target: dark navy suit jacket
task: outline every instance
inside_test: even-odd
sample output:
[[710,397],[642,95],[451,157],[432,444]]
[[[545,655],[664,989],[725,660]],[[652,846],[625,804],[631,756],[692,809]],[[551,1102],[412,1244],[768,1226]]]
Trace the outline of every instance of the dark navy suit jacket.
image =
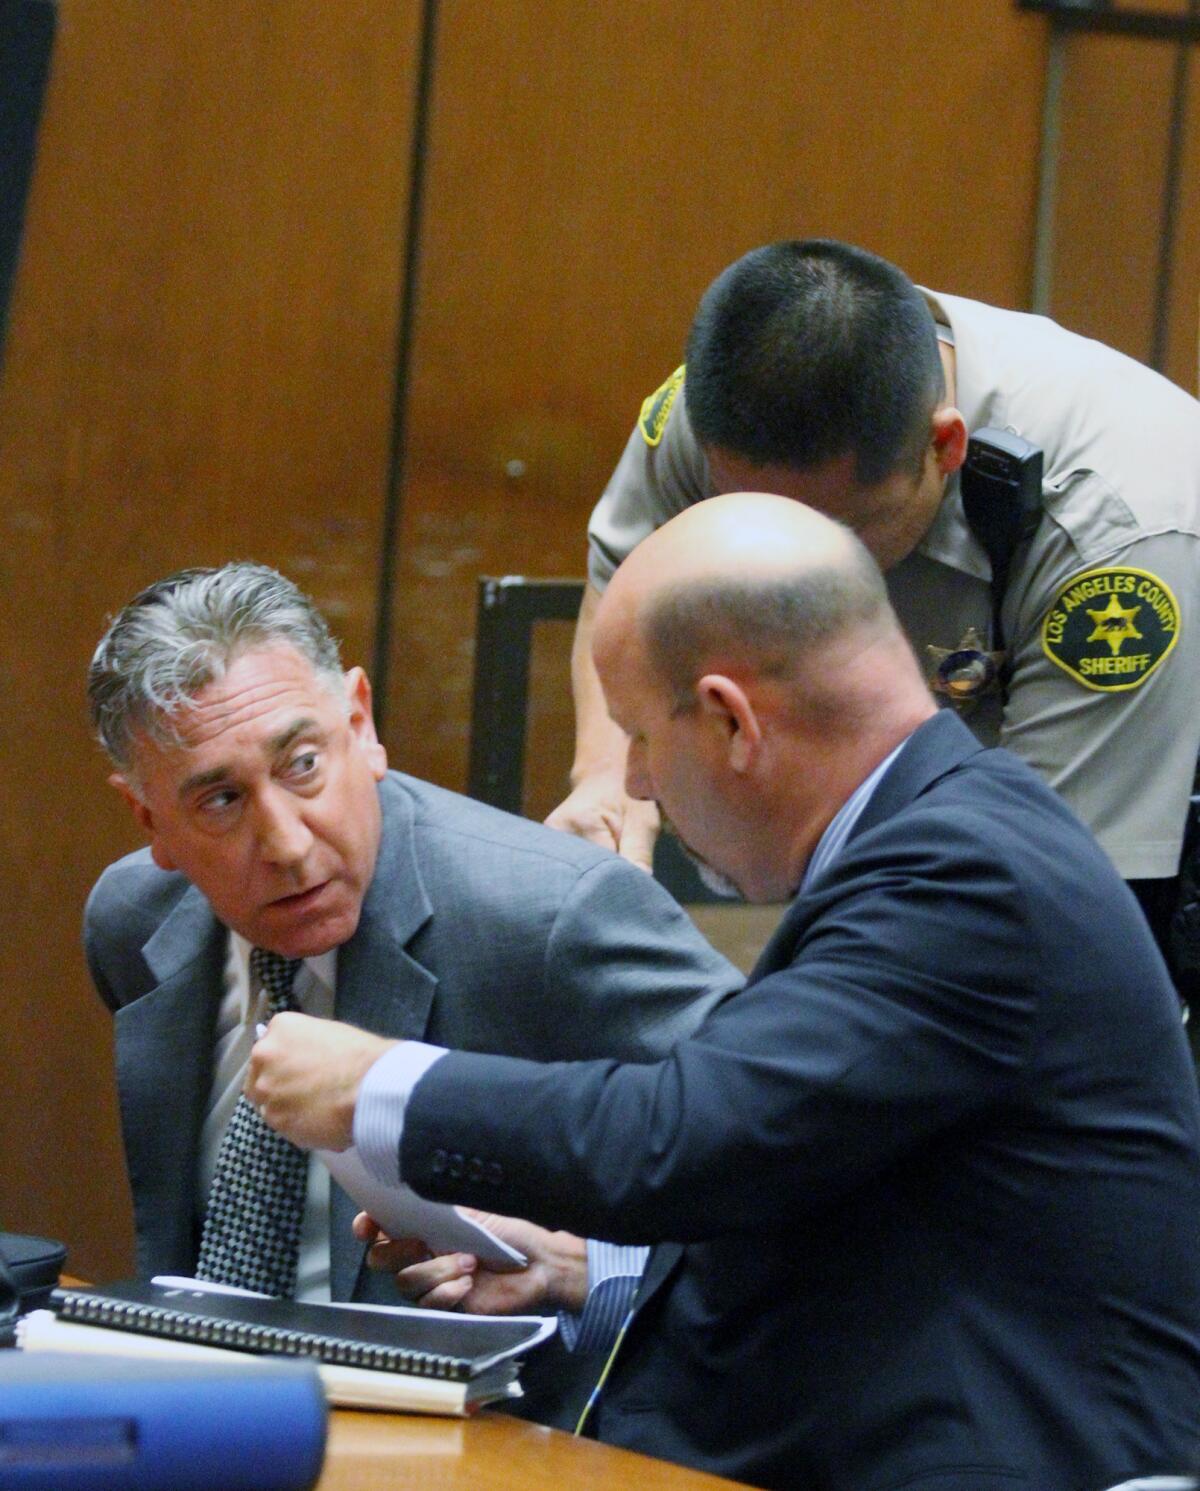
[[[407,1108],[401,1171],[419,1190],[618,1240],[655,1243],[633,1325],[599,1404],[600,1438],[765,1486],[833,1491],[1092,1491],[1135,1475],[1192,1468],[1200,1445],[1200,1108],[1175,996],[1134,901],[1086,830],[1016,757],[983,749],[945,712],[920,727],[886,773],[827,878],[795,901],[747,984],[662,1062],[641,1068],[606,1062],[548,1065],[451,1053],[421,1079]],[[456,1156],[481,1183],[449,1179]]]

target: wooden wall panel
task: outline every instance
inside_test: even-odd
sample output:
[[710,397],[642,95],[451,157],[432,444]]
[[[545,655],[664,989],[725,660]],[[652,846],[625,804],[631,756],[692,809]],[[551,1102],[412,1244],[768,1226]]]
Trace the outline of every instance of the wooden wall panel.
[[[1068,39],[1065,55],[1058,194],[1051,313],[1065,324],[1107,342],[1144,361],[1151,361],[1166,161],[1177,53],[1176,45],[1144,39],[1079,34]],[[1163,372],[1194,393],[1197,389],[1197,294],[1200,280],[1200,62],[1193,47],[1176,218],[1168,343]],[[1158,7],[1179,13],[1181,5]]]
[[[590,5],[572,0],[534,7],[448,0],[441,9],[409,423],[408,459],[397,567],[388,736],[394,760],[453,787],[464,783],[475,578],[480,572],[583,573],[585,522],[646,394],[676,365],[697,298],[715,273],[751,245],[779,237],[822,233],[858,241],[896,260],[928,283],[1017,305],[1028,293],[1045,23],[992,0],[945,6],[926,0],[888,7],[831,6],[823,0],[694,0],[684,9],[666,0]],[[560,784],[533,784],[539,802]]]
[[99,1276],[129,1267],[129,1223],[114,1116],[108,1022],[90,991],[77,941],[84,894],[104,864],[137,842],[88,739],[83,703],[84,670],[106,615],[145,583],[183,565],[252,556],[278,565],[314,591],[358,660],[366,656],[373,631],[379,538],[387,475],[420,7],[417,0],[192,0],[185,5],[129,0],[64,0],[10,328],[0,411],[0,511],[6,737],[2,800],[6,1092],[0,1120],[0,1225],[70,1238],[76,1271]]
[[[76,946],[81,901],[100,867],[135,842],[86,735],[81,678],[105,613],[176,565],[252,555],[281,565],[317,595],[358,660],[371,648],[389,445],[422,0],[194,0],[185,5],[65,0],[0,394],[0,680],[7,706],[1,796],[8,1099],[0,1117],[0,1225],[69,1236],[79,1271],[102,1276],[128,1265],[129,1232],[111,1095],[108,1023],[91,996]],[[714,274],[747,247],[777,237],[821,233],[852,239],[893,258],[925,283],[1020,307],[1028,299],[1047,22],[994,0],[861,8],[807,0],[610,1],[440,0],[398,539],[386,733],[394,762],[452,787],[464,784],[476,577],[480,572],[583,573],[585,520],[646,395],[678,361],[695,301]],[[1163,111],[1161,61],[1098,51],[1069,76],[1060,235],[1078,246],[1060,256],[1055,309],[1064,319],[1124,344],[1143,333]],[[554,802],[568,755],[564,628],[538,642],[530,812]],[[1181,204],[1171,368],[1195,372],[1197,134],[1193,110]],[[1107,161],[1115,174],[1097,189],[1086,183]]]

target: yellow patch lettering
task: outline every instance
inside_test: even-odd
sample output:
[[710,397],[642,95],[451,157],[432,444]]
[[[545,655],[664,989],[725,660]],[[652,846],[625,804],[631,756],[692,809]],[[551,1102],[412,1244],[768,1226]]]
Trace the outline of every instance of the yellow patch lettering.
[[1140,687],[1170,654],[1179,635],[1179,607],[1167,583],[1151,573],[1128,566],[1110,566],[1082,573],[1065,584],[1046,612],[1041,627],[1043,651],[1048,658],[1086,688],[1102,692],[1121,692]]

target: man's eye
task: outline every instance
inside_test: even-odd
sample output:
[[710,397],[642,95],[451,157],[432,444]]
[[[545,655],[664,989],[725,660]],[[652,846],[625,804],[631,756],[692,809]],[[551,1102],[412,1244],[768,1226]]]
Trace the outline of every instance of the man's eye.
[[201,812],[208,814],[219,814],[233,806],[237,799],[237,793],[231,789],[219,789],[200,799],[198,805]]
[[311,775],[316,771],[320,757],[316,750],[309,750],[300,753],[291,759],[287,768],[287,775],[293,778],[304,778]]

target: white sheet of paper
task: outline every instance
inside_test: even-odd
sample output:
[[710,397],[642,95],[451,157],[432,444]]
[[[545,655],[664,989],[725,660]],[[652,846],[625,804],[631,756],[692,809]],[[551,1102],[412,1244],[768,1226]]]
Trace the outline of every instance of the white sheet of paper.
[[368,1173],[355,1147],[340,1152],[317,1150],[317,1155],[338,1183],[391,1237],[419,1237],[435,1252],[463,1251],[471,1253],[489,1263],[525,1266],[527,1259],[481,1224],[464,1215],[453,1205],[424,1200],[406,1185],[391,1187],[381,1184]]

